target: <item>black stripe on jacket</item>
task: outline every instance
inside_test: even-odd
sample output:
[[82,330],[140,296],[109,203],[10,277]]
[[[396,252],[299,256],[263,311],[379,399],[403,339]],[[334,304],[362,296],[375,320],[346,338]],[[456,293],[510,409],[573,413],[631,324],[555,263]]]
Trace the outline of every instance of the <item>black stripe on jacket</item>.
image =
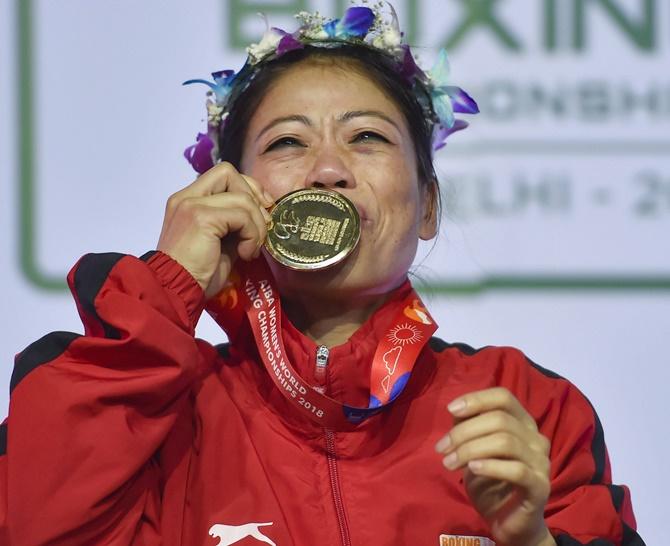
[[[593,413],[593,420],[595,429],[593,438],[591,444],[591,450],[595,466],[594,473],[591,479],[591,484],[602,484],[606,463],[606,448],[604,438],[604,433],[602,425],[598,416],[594,408],[586,396],[582,395],[588,403]],[[566,380],[562,376],[537,364],[531,360],[527,358],[528,363],[535,369],[547,377],[562,380]]]
[[[554,538],[558,546],[615,546],[613,542],[603,539],[595,539],[587,543],[583,543],[566,534],[562,534]],[[623,536],[621,546],[645,546],[645,544],[637,533],[624,523]]]
[[[592,410],[595,429],[591,445],[591,450],[595,465],[595,469],[590,483],[596,485],[604,485],[608,488],[614,508],[619,515],[620,513],[625,494],[624,488],[615,485],[602,483],[606,464],[606,447],[604,437],[604,431],[596,410],[586,396],[582,394]],[[637,532],[630,527],[622,520],[623,534],[621,546],[645,546],[644,542]],[[568,535],[561,535],[556,538],[557,546],[584,546],[584,545]],[[542,374],[551,378],[565,379],[552,371],[544,368],[528,359],[529,363]],[[611,542],[603,539],[596,539],[586,544],[586,546],[613,546]]]
[[587,543],[583,543],[578,541],[572,537],[566,534],[562,534],[554,538],[558,546],[615,546],[612,542],[608,540],[598,538],[591,541]]
[[6,455],[7,449],[7,423],[0,424],[0,456]]
[[471,356],[484,349],[489,348],[489,345],[481,348],[474,348],[471,346],[464,343],[456,342],[458,343],[449,343],[437,337],[431,337],[429,341],[429,345],[432,350],[438,353],[440,353],[447,349],[455,348],[466,355]]
[[102,326],[106,339],[121,339],[119,331],[101,319],[95,307],[95,299],[115,265],[127,255],[117,253],[104,253],[100,254],[87,254],[80,261],[74,274],[73,285],[73,292],[79,304],[86,314],[96,320]]
[[30,345],[16,357],[13,371],[10,382],[10,394],[14,390],[19,383],[32,371],[39,366],[52,361],[65,352],[73,341],[81,336],[77,334],[69,332],[57,331],[44,336]]

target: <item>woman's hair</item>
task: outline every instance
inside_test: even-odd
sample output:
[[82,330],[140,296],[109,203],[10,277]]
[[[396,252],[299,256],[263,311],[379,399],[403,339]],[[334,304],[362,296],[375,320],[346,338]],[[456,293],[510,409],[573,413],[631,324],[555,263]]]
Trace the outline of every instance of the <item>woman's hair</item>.
[[[417,172],[420,183],[429,186],[435,184],[434,190],[438,190],[437,178],[432,161],[432,124],[426,119],[424,111],[418,101],[416,93],[427,93],[426,89],[416,89],[417,83],[413,89],[399,72],[395,61],[379,51],[368,47],[352,45],[346,45],[333,48],[309,47],[289,52],[267,64],[253,76],[249,82],[245,82],[244,73],[240,74],[240,82],[232,92],[232,106],[225,121],[225,130],[220,133],[218,146],[221,160],[229,162],[239,169],[245,140],[249,122],[270,86],[291,66],[303,61],[326,63],[343,66],[369,78],[394,102],[403,115],[414,145],[417,164]],[[439,190],[435,195],[439,200]]]

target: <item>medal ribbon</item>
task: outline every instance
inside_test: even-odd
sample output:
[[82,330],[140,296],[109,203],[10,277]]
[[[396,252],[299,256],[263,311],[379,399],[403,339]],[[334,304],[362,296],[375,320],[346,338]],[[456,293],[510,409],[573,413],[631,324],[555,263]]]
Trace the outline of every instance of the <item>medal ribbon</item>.
[[373,358],[370,386],[370,405],[366,408],[347,406],[317,391],[302,378],[289,362],[282,338],[280,297],[270,270],[263,258],[247,263],[238,261],[238,272],[230,277],[231,283],[208,303],[207,310],[229,335],[241,325],[243,313],[247,315],[263,363],[275,385],[290,403],[301,413],[326,428],[340,428],[344,425],[358,423],[380,411],[398,397],[406,385],[419,354],[437,328],[436,324],[413,289],[402,302],[387,332],[380,341]]

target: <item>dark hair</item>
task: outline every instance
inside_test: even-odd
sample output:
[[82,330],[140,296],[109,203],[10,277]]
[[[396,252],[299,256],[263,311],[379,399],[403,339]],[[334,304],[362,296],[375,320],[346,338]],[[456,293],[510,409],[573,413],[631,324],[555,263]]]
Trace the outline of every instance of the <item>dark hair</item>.
[[437,184],[437,178],[432,161],[432,123],[427,119],[424,111],[415,93],[428,93],[425,89],[415,87],[422,84],[416,82],[414,90],[398,71],[397,61],[377,50],[363,46],[343,45],[331,48],[306,46],[302,49],[292,51],[268,63],[260,70],[247,66],[238,77],[239,82],[231,95],[231,108],[225,122],[225,128],[219,138],[219,151],[221,160],[229,162],[239,169],[249,121],[272,83],[290,66],[307,59],[326,59],[348,63],[354,70],[358,70],[377,84],[393,100],[404,116],[415,150],[419,180],[424,184]]

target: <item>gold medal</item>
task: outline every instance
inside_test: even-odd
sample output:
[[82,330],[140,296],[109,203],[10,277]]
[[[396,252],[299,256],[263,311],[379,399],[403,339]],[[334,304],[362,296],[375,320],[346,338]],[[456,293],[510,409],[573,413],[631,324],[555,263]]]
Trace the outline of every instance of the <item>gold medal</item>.
[[296,270],[317,270],[326,268],[338,263],[348,256],[358,243],[360,236],[360,219],[357,211],[352,203],[338,192],[321,189],[302,189],[287,194],[278,200],[271,212],[272,221],[268,228],[268,234],[265,246],[270,253],[279,263]]

